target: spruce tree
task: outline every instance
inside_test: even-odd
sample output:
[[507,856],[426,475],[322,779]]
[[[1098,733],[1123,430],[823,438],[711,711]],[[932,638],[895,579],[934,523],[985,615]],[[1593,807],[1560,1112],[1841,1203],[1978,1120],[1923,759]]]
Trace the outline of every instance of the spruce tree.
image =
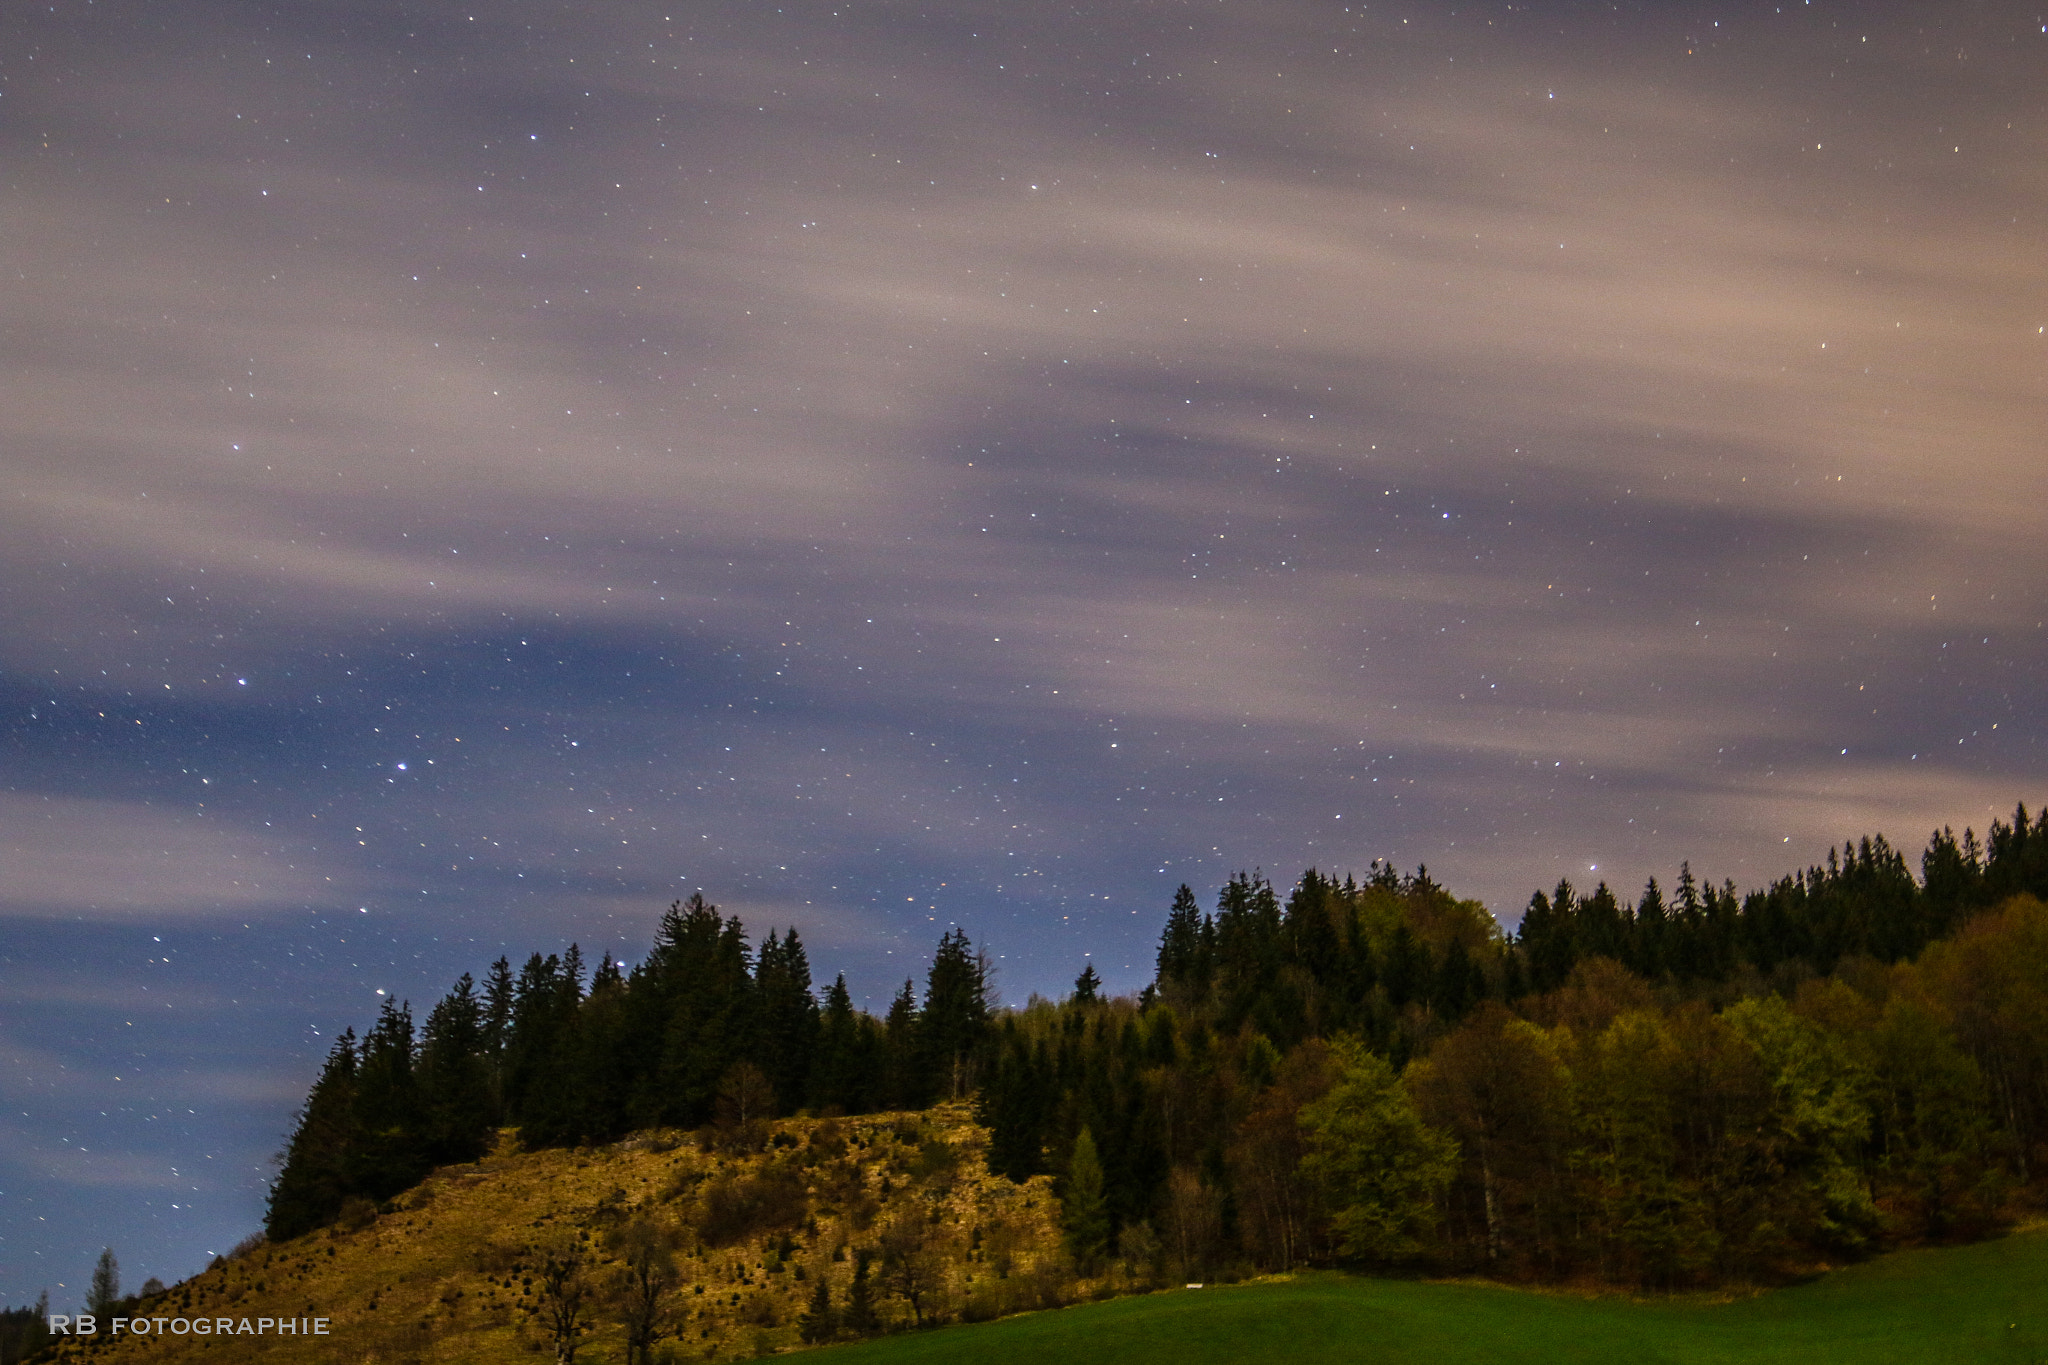
[[857,1337],[870,1335],[879,1329],[879,1318],[874,1305],[874,1291],[870,1273],[873,1254],[871,1249],[861,1248],[855,1250],[855,1268],[851,1283],[843,1324],[848,1333]]
[[1106,1248],[1111,1231],[1107,1204],[1104,1197],[1104,1172],[1091,1129],[1085,1125],[1077,1136],[1069,1163],[1062,1198],[1062,1227],[1065,1245],[1074,1262],[1077,1273],[1091,1275]]
[[1206,971],[1204,933],[1205,922],[1191,888],[1183,882],[1175,892],[1157,954],[1156,975],[1161,988],[1178,988],[1182,994],[1197,997],[1206,986]]
[[819,1110],[836,1109],[842,1113],[859,1113],[867,1107],[872,1078],[867,1077],[862,1045],[861,1021],[852,1004],[842,973],[828,989],[820,1020],[816,1051],[809,1077],[809,1104]]
[[633,1022],[627,998],[628,988],[619,966],[606,952],[579,1009],[571,1053],[569,1083],[573,1093],[574,1126],[581,1141],[613,1141],[631,1128],[629,1108],[635,1081],[632,1065],[635,1057],[629,1034]]
[[[104,1248],[96,1263],[90,1279],[86,1307],[87,1312],[102,1319],[110,1315],[121,1300],[118,1262],[111,1248]],[[99,1328],[103,1331],[111,1331],[111,1324]]]
[[717,909],[697,893],[664,923],[653,975],[665,1006],[659,1066],[643,1080],[638,1120],[696,1126],[710,1118],[719,1082],[736,1062],[746,1059],[755,1041],[756,996],[752,954],[738,918],[721,918]]
[[297,1119],[296,1126],[281,1157],[281,1172],[269,1191],[265,1227],[271,1241],[284,1241],[333,1221],[350,1189],[347,1167],[357,1134],[354,1110],[358,1062],[354,1030],[347,1030],[337,1039]]
[[345,1163],[345,1176],[352,1191],[379,1202],[408,1188],[432,1168],[424,1135],[424,1116],[414,1069],[414,1031],[409,1005],[386,998],[377,1023],[361,1045],[353,1114],[355,1137]]
[[889,1107],[911,1109],[926,1107],[932,1093],[930,1069],[924,1064],[924,1050],[921,1046],[921,1022],[917,1008],[913,981],[906,979],[901,990],[892,1000],[883,1025],[883,1080],[881,1102]]
[[489,1148],[494,1119],[485,1037],[484,1003],[477,998],[473,980],[466,972],[429,1014],[423,1033],[417,1071],[424,1112],[423,1133],[430,1165],[475,1161]]
[[817,1277],[807,1310],[799,1317],[800,1338],[807,1344],[820,1344],[831,1340],[837,1333],[837,1314],[832,1304],[828,1280],[822,1274]]
[[942,1092],[957,1100],[974,1088],[978,1051],[986,1033],[991,1013],[986,965],[974,951],[964,930],[957,927],[942,937],[933,957],[921,1020],[921,1045],[932,1077]]
[[796,929],[792,926],[780,940],[772,931],[762,946],[755,977],[758,1006],[758,1062],[774,1087],[779,1113],[791,1113],[803,1106],[809,1087],[810,1071],[816,1058],[820,1029],[820,1010],[811,988],[810,966]]

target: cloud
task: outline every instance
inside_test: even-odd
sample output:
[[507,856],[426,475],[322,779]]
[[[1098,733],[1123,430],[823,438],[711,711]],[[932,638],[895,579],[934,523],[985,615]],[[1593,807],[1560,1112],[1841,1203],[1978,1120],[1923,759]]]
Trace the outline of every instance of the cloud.
[[0,896],[0,917],[17,920],[58,918],[128,924],[273,914],[325,903],[335,895],[331,875],[322,875],[320,860],[247,829],[209,819],[203,812],[158,810],[144,803],[0,792],[0,850],[9,872]]

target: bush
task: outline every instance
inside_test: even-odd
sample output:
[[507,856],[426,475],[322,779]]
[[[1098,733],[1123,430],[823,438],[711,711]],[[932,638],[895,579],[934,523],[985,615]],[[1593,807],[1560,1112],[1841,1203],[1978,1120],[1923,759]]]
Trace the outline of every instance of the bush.
[[760,1232],[786,1229],[801,1225],[809,1213],[805,1187],[795,1171],[785,1166],[775,1164],[750,1177],[723,1175],[704,1186],[698,1228],[702,1240],[711,1247],[731,1246]]

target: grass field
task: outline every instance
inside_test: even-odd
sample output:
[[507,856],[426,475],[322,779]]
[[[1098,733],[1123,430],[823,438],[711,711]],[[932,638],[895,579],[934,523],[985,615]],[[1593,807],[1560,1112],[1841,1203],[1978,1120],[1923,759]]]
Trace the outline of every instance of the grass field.
[[1903,1252],[1829,1275],[1810,1284],[1724,1304],[1588,1299],[1465,1284],[1433,1284],[1313,1274],[1282,1282],[1185,1290],[835,1348],[816,1354],[819,1365],[1026,1364],[1081,1360],[1130,1365],[1256,1365],[1261,1362],[1425,1362],[1429,1365],[1566,1362],[1576,1365],[1717,1365],[1758,1362],[1810,1365],[1926,1365],[1977,1362],[2041,1365],[2048,1360],[2048,1232],[2034,1231],[1971,1247]]

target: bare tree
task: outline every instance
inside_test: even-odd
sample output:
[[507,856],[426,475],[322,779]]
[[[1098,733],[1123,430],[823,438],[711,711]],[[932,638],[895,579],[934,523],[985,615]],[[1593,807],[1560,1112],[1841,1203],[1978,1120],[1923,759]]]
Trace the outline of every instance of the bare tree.
[[1179,1275],[1188,1280],[1205,1280],[1221,1232],[1220,1203],[1216,1192],[1203,1181],[1195,1169],[1189,1166],[1178,1166],[1171,1172],[1163,1201],[1168,1246]]
[[670,1239],[648,1219],[637,1219],[622,1229],[617,1240],[623,1263],[619,1272],[621,1317],[626,1330],[626,1365],[651,1365],[653,1346],[673,1329],[672,1313],[667,1298],[678,1282]]
[[767,1139],[775,1105],[774,1088],[763,1072],[751,1063],[742,1061],[731,1068],[720,1081],[714,1103],[714,1121],[722,1146],[734,1153],[758,1149]]
[[589,1285],[585,1273],[585,1259],[582,1247],[572,1242],[544,1253],[538,1279],[540,1316],[554,1344],[557,1365],[573,1365],[587,1307]]
[[909,1304],[915,1325],[922,1327],[943,1293],[946,1262],[945,1234],[920,1207],[905,1208],[884,1229],[880,1238],[884,1284]]

